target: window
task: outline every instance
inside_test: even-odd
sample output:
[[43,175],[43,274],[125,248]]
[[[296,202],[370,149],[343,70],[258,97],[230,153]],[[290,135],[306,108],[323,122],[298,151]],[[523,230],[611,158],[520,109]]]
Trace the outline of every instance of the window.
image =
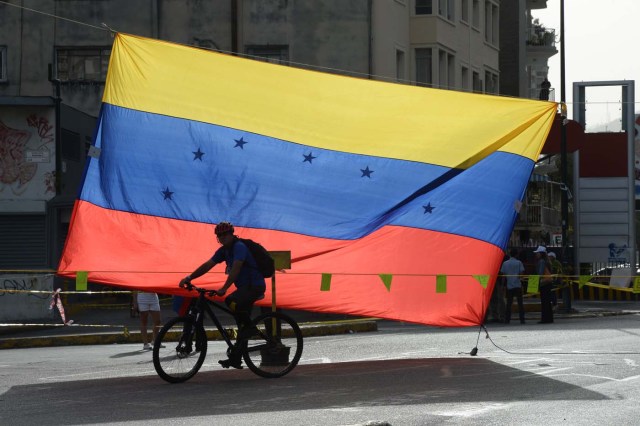
[[490,94],[498,94],[498,77],[497,73],[490,71],[486,70],[488,71],[485,71],[485,93]]
[[7,77],[7,47],[5,46],[0,46],[0,82],[6,82],[8,78]]
[[472,25],[475,29],[480,27],[480,0],[473,0],[472,11]]
[[469,23],[469,0],[461,0],[461,21]]
[[442,89],[455,89],[455,66],[454,55],[444,50],[439,50],[439,87]]
[[403,81],[405,78],[405,55],[403,51],[398,49],[397,51],[396,49],[396,80],[399,81]]
[[499,46],[499,9],[498,5],[492,3],[492,9],[491,7],[492,17],[492,37],[491,41],[494,46]]
[[488,0],[485,4],[485,41],[495,46],[497,46],[499,42],[498,41],[499,32],[498,31],[499,22],[498,11],[498,6]]
[[432,87],[433,83],[433,68],[432,48],[416,48],[415,51],[416,75],[416,84],[420,86]]
[[473,70],[472,77],[472,82],[473,92],[476,93],[483,93],[483,87],[482,82],[480,78],[480,74],[478,72],[474,71]]
[[99,82],[105,82],[111,50],[110,48],[59,48],[56,52],[57,78],[62,81]]
[[61,131],[61,144],[62,158],[66,160],[76,161],[76,162],[80,161],[80,135],[77,133],[63,128]]
[[444,17],[452,22],[454,19],[454,6],[455,0],[438,0],[438,12],[440,16]]
[[432,0],[415,0],[415,14],[418,15],[428,15],[432,14]]
[[253,59],[261,60],[272,63],[281,64],[289,64],[289,45],[250,45],[245,47],[245,52],[249,55],[253,57]]
[[464,91],[469,91],[469,68],[465,66],[461,66],[461,89]]
[[447,76],[449,88],[454,90],[456,89],[455,74],[455,69],[456,71],[455,64],[455,59],[454,55],[448,53],[447,57],[448,65],[447,63],[448,71],[448,76]]

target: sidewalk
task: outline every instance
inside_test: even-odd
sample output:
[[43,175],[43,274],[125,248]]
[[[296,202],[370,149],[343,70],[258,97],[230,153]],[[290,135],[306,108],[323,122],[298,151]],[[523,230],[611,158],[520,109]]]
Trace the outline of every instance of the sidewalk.
[[[554,321],[566,319],[587,318],[592,318],[621,315],[640,314],[640,301],[610,301],[576,300],[572,301],[570,313],[564,308],[561,300],[558,300],[558,305],[554,310]],[[540,320],[540,299],[533,298],[529,298],[524,300],[525,316],[525,321],[534,323]],[[511,323],[518,323],[518,306],[514,299],[512,310]]]
[[[68,326],[53,323],[42,326],[16,326],[0,328],[0,349],[77,345],[125,343],[141,343],[140,328],[140,318],[132,317],[128,308],[120,307],[115,309],[84,309],[68,316],[74,323]],[[360,332],[377,331],[377,320],[338,314],[327,314],[292,310],[283,312],[294,318],[299,324],[305,336],[333,335]],[[616,315],[640,314],[640,302],[630,301],[572,301],[572,312],[567,313],[559,306],[554,315],[555,320],[560,322],[565,319],[586,318],[593,318]],[[534,323],[540,319],[539,300],[529,299],[525,305],[527,322]],[[163,323],[176,315],[170,307],[163,304],[161,314]],[[224,327],[236,328],[233,319],[223,313],[219,318]],[[512,319],[517,319],[517,307],[514,303],[516,312]],[[212,325],[208,319],[204,323]],[[256,307],[254,315],[259,313]],[[151,322],[147,327],[151,331]]]
[[[0,327],[0,349],[78,345],[86,345],[124,343],[142,343],[139,316],[133,317],[128,307],[117,306],[113,308],[86,308],[67,315],[67,321],[74,320],[71,325],[64,326],[61,322],[43,321],[43,325],[19,325],[7,327]],[[304,336],[313,336],[373,331],[377,330],[377,320],[346,315],[317,313],[302,311],[286,310],[282,312],[292,317],[300,326]],[[178,315],[164,302],[161,306],[161,324]],[[215,311],[223,327],[236,328],[235,322],[230,315]],[[208,317],[204,322],[207,328],[216,329]],[[147,328],[151,336],[152,322],[149,317]],[[260,309],[254,308],[253,314],[258,316]]]

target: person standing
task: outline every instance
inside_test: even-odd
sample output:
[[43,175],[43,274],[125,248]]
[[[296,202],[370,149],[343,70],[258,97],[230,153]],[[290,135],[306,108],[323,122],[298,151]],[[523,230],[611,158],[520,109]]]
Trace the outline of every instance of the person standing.
[[550,263],[547,254],[546,247],[542,246],[538,246],[534,252],[537,258],[536,265],[536,274],[540,276],[539,286],[541,303],[541,319],[538,323],[542,324],[554,322],[553,317],[553,311],[551,299],[552,278],[550,268]]
[[525,323],[525,314],[523,302],[522,287],[520,276],[525,270],[523,263],[517,258],[518,250],[513,247],[510,251],[510,258],[503,263],[500,272],[506,277],[507,299],[505,315],[505,324],[510,323],[513,299],[516,298],[518,306],[519,317],[521,325]]
[[[161,327],[161,321],[159,299],[157,293],[139,292],[134,292],[134,308],[140,313],[141,331],[141,336],[143,344],[143,350],[152,350],[152,342],[155,342],[157,334]],[[153,339],[150,343],[148,339],[147,327],[149,314],[151,316],[153,323]]]
[[550,92],[551,84],[545,77],[545,80],[541,83],[541,87],[539,95],[539,100],[549,101]]

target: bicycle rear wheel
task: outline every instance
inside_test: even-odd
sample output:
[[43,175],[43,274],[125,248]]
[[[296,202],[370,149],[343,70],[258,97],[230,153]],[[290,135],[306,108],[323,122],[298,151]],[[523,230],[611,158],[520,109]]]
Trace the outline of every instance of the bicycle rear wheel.
[[301,331],[295,320],[279,312],[272,312],[258,316],[253,322],[255,329],[243,347],[243,357],[246,364],[252,372],[260,376],[268,378],[275,378],[283,376],[290,372],[297,364],[301,358],[303,347],[303,339]]
[[192,317],[180,317],[169,320],[158,333],[153,349],[153,363],[156,371],[160,377],[171,383],[177,383],[186,381],[195,375],[203,364],[207,349],[207,337],[203,327],[197,327]]

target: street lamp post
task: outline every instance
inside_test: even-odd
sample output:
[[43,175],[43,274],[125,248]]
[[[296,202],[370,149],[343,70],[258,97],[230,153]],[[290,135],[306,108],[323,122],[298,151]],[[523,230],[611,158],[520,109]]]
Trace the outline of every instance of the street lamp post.
[[[568,223],[568,201],[569,197],[568,182],[567,143],[567,131],[566,127],[567,117],[565,79],[565,37],[564,24],[565,20],[564,13],[564,0],[560,0],[560,60],[561,122],[561,175],[562,183],[565,189],[562,192],[561,209],[562,231],[562,257],[564,265],[570,265],[574,263],[573,255],[569,260]],[[571,288],[563,288],[563,296],[564,308],[569,312],[571,309]]]

